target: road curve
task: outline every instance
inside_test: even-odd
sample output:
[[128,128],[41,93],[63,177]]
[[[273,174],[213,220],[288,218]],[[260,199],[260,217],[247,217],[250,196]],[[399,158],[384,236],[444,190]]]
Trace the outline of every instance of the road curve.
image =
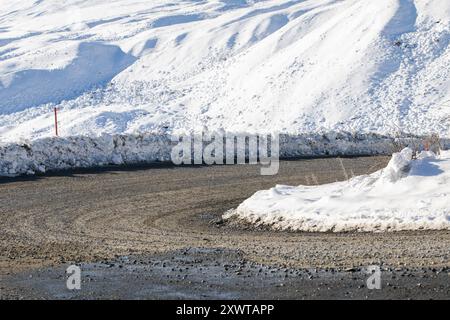
[[[69,262],[92,262],[132,254],[159,254],[185,248],[204,248],[239,249],[248,260],[267,265],[281,265],[299,268],[346,268],[377,263],[394,267],[443,267],[449,265],[450,232],[411,232],[368,234],[347,233],[342,234],[293,233],[243,229],[217,223],[223,212],[234,207],[258,190],[281,184],[299,185],[316,182],[323,183],[346,179],[340,161],[334,158],[287,161],[281,161],[279,174],[275,176],[259,176],[259,166],[223,166],[173,167],[164,165],[123,169],[114,168],[65,173],[50,176],[0,180],[0,275],[12,274],[36,267],[49,266]],[[359,175],[372,172],[386,165],[388,158],[383,157],[342,158],[347,174]]]

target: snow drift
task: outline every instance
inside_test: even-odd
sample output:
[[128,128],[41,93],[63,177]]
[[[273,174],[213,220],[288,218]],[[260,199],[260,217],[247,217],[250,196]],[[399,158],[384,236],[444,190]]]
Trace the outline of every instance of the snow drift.
[[[47,138],[0,145],[0,176],[14,176],[47,172],[73,168],[81,168],[111,165],[128,165],[161,161],[170,162],[172,149],[175,145],[171,134],[161,132],[159,133],[128,135],[110,135],[104,134],[99,137],[87,137]],[[325,134],[316,134],[292,136],[288,135],[280,135],[280,156],[284,157],[355,154],[355,155],[386,154],[392,152],[394,141],[388,137],[370,134],[331,133]],[[231,136],[250,136],[250,133],[235,133]]]
[[53,102],[57,103],[65,99],[75,98],[78,95],[94,87],[107,83],[115,76],[134,62],[135,58],[122,52],[119,47],[97,43],[80,43],[76,50],[76,57],[66,66],[59,69],[45,70],[29,69],[0,76],[0,109],[3,114],[7,114],[23,110],[29,107],[40,105],[46,103]]
[[400,132],[419,134],[439,133],[441,137],[450,137],[450,2],[446,0],[213,0],[198,1],[86,0],[3,1],[0,19],[0,140],[6,142],[50,137],[53,133],[52,109],[56,106],[60,111],[60,134],[66,137],[83,135],[92,136],[157,132],[162,128],[175,131],[203,128],[262,133],[275,131],[290,134],[342,131],[364,133],[394,134]]
[[437,156],[431,152],[421,152],[416,159],[412,160],[413,151],[408,148],[394,155],[386,168],[373,174],[353,178],[347,181],[318,186],[277,186],[269,190],[260,191],[244,202],[235,210],[228,212],[223,218],[228,219],[235,219],[258,226],[268,226],[274,229],[314,232],[335,232],[358,231],[364,232],[414,230],[424,229],[437,230],[450,230],[450,151],[444,151],[441,155]]
[[13,143],[0,146],[0,176],[7,176],[12,177],[22,175],[29,175],[67,169],[78,168],[101,167],[101,166],[145,163],[161,161],[170,161],[171,147],[170,140],[167,136],[158,135],[115,136],[103,135],[99,137],[93,138],[88,137],[48,138],[37,140],[32,143]]
[[[173,148],[176,144],[173,140],[172,135],[166,132],[129,135],[110,135],[104,134],[98,137],[89,137],[85,136],[58,138],[44,138],[31,141],[24,141],[4,144],[0,144],[0,176],[10,176],[29,175],[74,168],[100,167],[110,165],[130,165],[142,163],[163,162],[170,162]],[[355,155],[385,155],[390,154],[400,145],[410,145],[424,149],[423,139],[419,137],[403,139],[394,139],[387,136],[372,134],[360,134],[341,132],[323,133],[296,135],[279,134],[279,155],[283,158],[324,156]],[[252,133],[239,132],[237,133],[226,133],[234,137],[251,137]],[[439,143],[445,148],[450,148],[450,140],[443,140]],[[213,131],[207,135],[214,135]]]

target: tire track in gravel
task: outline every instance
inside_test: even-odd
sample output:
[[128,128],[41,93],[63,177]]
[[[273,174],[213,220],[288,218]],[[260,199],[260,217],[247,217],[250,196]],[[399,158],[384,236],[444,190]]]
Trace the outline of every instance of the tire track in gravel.
[[[340,161],[332,158],[310,159],[280,162],[280,174],[272,177],[259,175],[259,166],[172,167],[164,165],[128,168],[114,168],[68,172],[48,176],[0,180],[0,274],[11,274],[35,267],[56,265],[62,262],[91,262],[123,255],[138,254],[155,254],[187,248],[211,248],[240,249],[251,261],[267,264],[278,264],[296,267],[338,267],[342,268],[377,263],[393,266],[449,266],[450,232],[408,232],[371,234],[293,233],[262,230],[249,230],[215,223],[224,212],[234,207],[258,190],[268,188],[277,184],[306,185],[313,173],[321,184],[344,179]],[[385,166],[388,161],[387,157],[342,158],[345,168],[356,175],[372,172]]]

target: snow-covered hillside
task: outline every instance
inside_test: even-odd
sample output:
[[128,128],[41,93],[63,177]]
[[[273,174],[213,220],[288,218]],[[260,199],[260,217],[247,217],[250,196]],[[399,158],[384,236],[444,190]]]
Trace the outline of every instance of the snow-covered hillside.
[[388,166],[384,169],[371,175],[355,177],[347,181],[318,186],[277,186],[269,190],[260,191],[244,202],[235,210],[230,211],[225,215],[226,219],[234,218],[259,226],[269,226],[275,229],[320,232],[364,231],[362,232],[382,231],[421,230],[425,229],[450,230],[450,208],[449,204],[450,190],[450,151],[445,151],[438,157],[431,152],[422,152],[416,160],[412,160],[413,151],[407,147],[402,152],[394,154]]
[[60,109],[60,133],[65,136],[92,135],[142,132],[224,128],[230,131],[302,133],[335,131],[391,133],[403,131],[417,134],[435,132],[450,138],[450,0],[188,0],[180,1],[158,0],[147,1],[141,0],[0,0],[0,141],[16,141],[22,138],[34,139],[53,135],[53,106]]

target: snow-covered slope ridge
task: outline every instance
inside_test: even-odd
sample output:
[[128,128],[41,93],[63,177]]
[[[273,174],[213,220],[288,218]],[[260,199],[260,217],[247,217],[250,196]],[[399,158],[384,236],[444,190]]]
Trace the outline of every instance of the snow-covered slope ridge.
[[93,0],[68,0],[18,1],[0,0],[0,141],[15,141],[21,138],[33,139],[53,135],[52,107],[60,108],[60,133],[65,136],[133,133],[154,131],[163,127],[173,131],[205,128],[252,132],[280,131],[286,133],[337,131],[390,133],[402,131],[418,134],[434,132],[450,137],[450,0],[187,0],[183,1]]

